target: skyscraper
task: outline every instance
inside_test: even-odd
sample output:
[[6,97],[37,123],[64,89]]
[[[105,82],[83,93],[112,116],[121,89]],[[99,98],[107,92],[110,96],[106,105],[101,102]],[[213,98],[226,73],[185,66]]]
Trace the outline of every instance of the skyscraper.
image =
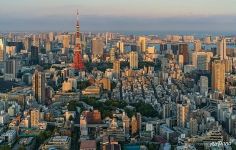
[[70,48],[70,36],[68,35],[63,35],[63,48],[67,48],[66,49]]
[[44,104],[45,100],[45,74],[38,69],[36,69],[32,78],[32,88],[34,96],[37,102],[40,103]]
[[184,43],[185,44],[179,44],[179,54],[183,55],[184,60],[184,64],[188,64],[189,62],[189,55],[188,48],[188,44]]
[[116,57],[116,49],[115,48],[111,48],[110,53],[110,61],[113,62],[115,61]]
[[35,46],[39,48],[40,46],[40,39],[38,35],[33,35],[33,46]]
[[192,66],[193,64],[196,68],[197,67],[198,70],[209,70],[210,66],[209,68],[209,63],[212,57],[213,57],[213,53],[211,52],[195,52],[193,53],[192,54]]
[[226,40],[227,39],[223,38],[217,42],[217,54],[221,60],[226,59],[227,59],[226,50],[227,49]]
[[80,38],[80,28],[78,16],[79,16],[78,11],[77,12],[77,18],[76,33],[76,41],[75,45],[76,44],[75,46],[74,53],[73,66],[75,70],[79,71],[84,70],[84,65],[82,55],[81,39]]
[[37,109],[33,109],[33,111],[32,109],[30,113],[31,119],[31,127],[38,127],[40,119],[40,111]]
[[104,43],[102,39],[98,38],[94,38],[93,40],[92,38],[92,53],[93,57],[99,56],[103,56],[104,50]]
[[39,64],[39,51],[38,47],[34,46],[31,46],[31,55],[30,64],[34,65]]
[[123,54],[124,52],[124,43],[122,41],[118,41],[120,42],[117,42],[117,47],[119,51],[120,54]]
[[24,46],[25,50],[30,51],[31,49],[32,43],[32,39],[29,37],[25,37],[24,42]]
[[208,62],[207,53],[203,52],[198,52],[197,57],[197,69],[200,70],[208,70]]
[[54,34],[55,33],[51,32],[49,34],[49,40],[50,42],[54,41]]
[[187,104],[177,104],[177,124],[180,128],[181,127],[185,128],[187,124],[187,122],[189,118],[189,105]]
[[201,45],[202,47],[201,42],[200,40],[196,40],[194,43],[194,51],[196,52],[200,52],[202,48]]
[[81,137],[86,138],[88,135],[87,119],[85,116],[81,115],[80,118],[80,131]]
[[208,77],[206,76],[201,76],[200,79],[199,84],[200,88],[200,92],[202,95],[206,95],[208,92]]
[[145,52],[146,50],[146,37],[139,37],[138,43],[138,47],[139,45],[140,47],[141,52]]
[[5,49],[4,39],[2,38],[0,38],[0,61],[4,61]]
[[4,80],[13,80],[17,78],[17,74],[19,70],[20,65],[20,61],[19,61],[15,59],[10,59],[6,61],[5,64],[5,69],[4,69],[5,71],[4,76]]
[[224,95],[225,91],[225,65],[223,61],[220,60],[216,60],[212,62],[212,89],[213,91],[217,91],[223,93]]
[[120,75],[120,62],[121,61],[117,60],[113,62],[113,69],[116,77],[119,77]]
[[193,118],[190,118],[189,124],[190,128],[190,134],[193,135],[197,135],[198,129],[198,124],[197,119]]
[[130,64],[130,69],[137,69],[138,67],[138,53],[134,51],[131,51],[130,54],[130,60],[129,58]]
[[136,115],[132,116],[131,121],[131,131],[132,135],[136,134],[138,131],[138,125],[137,120],[135,116]]
[[50,52],[52,49],[52,42],[48,41],[46,43],[45,50],[46,48],[46,52]]

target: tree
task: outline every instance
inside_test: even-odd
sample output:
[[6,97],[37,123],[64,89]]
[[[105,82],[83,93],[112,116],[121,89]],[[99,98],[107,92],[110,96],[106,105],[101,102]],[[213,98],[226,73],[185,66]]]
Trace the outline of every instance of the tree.
[[70,114],[69,121],[75,120],[74,119],[72,115],[71,116]]
[[18,149],[19,150],[26,150],[26,149],[24,145],[20,145]]
[[89,81],[87,80],[85,81],[78,81],[77,84],[77,88],[81,90],[83,90],[89,86],[90,86]]
[[44,141],[50,137],[51,137],[52,133],[51,131],[42,131],[42,133],[41,131],[37,137],[37,140],[38,144],[42,144]]
[[72,100],[74,101],[70,101],[67,107],[68,111],[76,111],[76,105],[77,107],[76,101]]

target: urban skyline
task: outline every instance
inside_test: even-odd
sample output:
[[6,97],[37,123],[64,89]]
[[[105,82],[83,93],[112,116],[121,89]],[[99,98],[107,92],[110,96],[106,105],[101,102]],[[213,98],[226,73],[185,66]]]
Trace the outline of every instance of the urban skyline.
[[0,9],[0,129],[0,150],[128,150],[236,150],[236,53],[235,12],[233,0],[222,1],[200,0],[195,4],[196,0],[175,0],[174,2],[161,0],[119,0],[88,0],[84,1],[44,0],[22,0],[1,2],[5,6]]

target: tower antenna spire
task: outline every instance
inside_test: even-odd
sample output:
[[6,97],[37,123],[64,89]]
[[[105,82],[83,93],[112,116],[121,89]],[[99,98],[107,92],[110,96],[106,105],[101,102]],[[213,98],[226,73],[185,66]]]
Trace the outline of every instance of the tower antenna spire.
[[79,24],[79,10],[77,8],[77,27]]

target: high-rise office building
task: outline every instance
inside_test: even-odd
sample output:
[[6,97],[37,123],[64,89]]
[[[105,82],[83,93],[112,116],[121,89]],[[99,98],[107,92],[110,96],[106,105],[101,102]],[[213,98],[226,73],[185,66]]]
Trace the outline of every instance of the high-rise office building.
[[113,70],[116,77],[119,77],[120,75],[120,62],[121,61],[117,60],[113,62]]
[[94,38],[93,40],[92,38],[92,54],[94,57],[99,56],[103,56],[104,50],[104,43],[102,39],[98,38]]
[[[171,49],[174,55],[178,55],[179,53],[178,51],[179,51],[179,45],[178,44],[171,44]],[[166,47],[166,48],[168,48]],[[166,50],[167,50],[167,49]]]
[[130,128],[130,119],[125,113],[124,111],[122,118],[123,123],[123,127],[125,131],[125,134],[129,134]]
[[200,89],[200,93],[203,95],[207,95],[208,91],[208,77],[206,76],[201,76],[199,82]]
[[111,48],[110,53],[110,61],[113,62],[116,60],[116,49],[115,48]]
[[205,37],[204,42],[206,44],[210,44],[211,42],[211,38],[212,37],[209,36]]
[[81,115],[80,120],[80,133],[81,137],[85,137],[85,139],[88,135],[87,119],[85,116]]
[[207,54],[203,52],[204,53],[198,52],[197,59],[197,69],[200,70],[208,70],[208,63],[209,63],[207,58]]
[[232,73],[233,69],[233,60],[231,59],[227,59],[223,60],[223,61],[225,65],[225,73]]
[[130,55],[129,62],[130,60],[130,68],[133,69],[137,69],[138,67],[138,53],[134,51],[131,51],[129,55]]
[[183,55],[184,60],[184,64],[188,64],[189,62],[189,55],[188,48],[188,44],[184,43],[185,44],[179,44],[179,54]]
[[25,37],[24,42],[24,46],[25,50],[30,51],[31,49],[32,43],[32,39],[29,37]]
[[197,119],[193,118],[190,118],[189,124],[190,128],[190,133],[193,137],[193,135],[197,135],[198,129],[198,124]]
[[141,52],[145,52],[146,50],[146,37],[139,37],[138,41],[138,45],[140,48]]
[[120,54],[123,54],[124,52],[124,43],[122,41],[118,41],[120,42],[117,42],[117,47]]
[[4,69],[5,71],[4,76],[4,80],[15,80],[17,78],[17,74],[20,68],[19,69],[20,65],[20,61],[19,61],[15,59],[10,59],[6,61],[5,64],[5,69]]
[[34,46],[31,46],[31,55],[30,64],[34,65],[39,64],[39,51],[38,47]]
[[33,75],[32,80],[32,87],[34,96],[37,102],[40,103],[44,104],[45,100],[45,74],[38,69],[36,69]]
[[138,131],[138,125],[137,120],[135,116],[132,116],[131,121],[131,131],[132,135],[136,134]]
[[138,132],[140,132],[142,128],[142,117],[140,113],[138,113],[136,114],[137,124]]
[[11,57],[15,55],[16,53],[16,46],[6,46],[6,51],[5,52],[7,57]]
[[13,33],[9,33],[7,39],[7,40],[11,42],[15,41],[15,35]]
[[33,109],[33,111],[32,109],[30,113],[31,121],[31,127],[38,127],[40,120],[40,111],[37,109]]
[[192,66],[193,64],[196,68],[197,67],[198,70],[209,70],[210,66],[209,68],[209,63],[212,57],[213,57],[213,53],[211,52],[195,52],[193,53],[192,54]]
[[227,59],[226,51],[227,49],[226,40],[227,39],[224,38],[220,39],[217,43],[217,54],[221,60],[226,59]]
[[212,89],[213,91],[217,91],[223,93],[224,95],[225,91],[225,65],[223,61],[219,60],[216,60],[212,62]]
[[46,48],[45,46],[46,52],[50,52],[52,49],[52,42],[48,41],[46,43]]
[[167,44],[163,43],[161,43],[160,46],[160,51],[162,55],[166,50],[167,52]]
[[4,61],[5,55],[4,57],[5,53],[5,46],[4,39],[2,38],[0,38],[0,61]]
[[50,42],[54,41],[54,32],[50,32],[49,35],[49,40]]
[[201,41],[200,40],[196,40],[194,43],[194,51],[196,52],[200,52],[202,49]]
[[33,35],[33,46],[35,46],[39,48],[40,46],[40,39],[38,35]]
[[70,36],[68,35],[63,35],[63,48],[67,49],[70,48]]
[[185,128],[187,126],[187,122],[189,118],[189,105],[187,104],[177,104],[177,124],[180,128],[181,127]]

